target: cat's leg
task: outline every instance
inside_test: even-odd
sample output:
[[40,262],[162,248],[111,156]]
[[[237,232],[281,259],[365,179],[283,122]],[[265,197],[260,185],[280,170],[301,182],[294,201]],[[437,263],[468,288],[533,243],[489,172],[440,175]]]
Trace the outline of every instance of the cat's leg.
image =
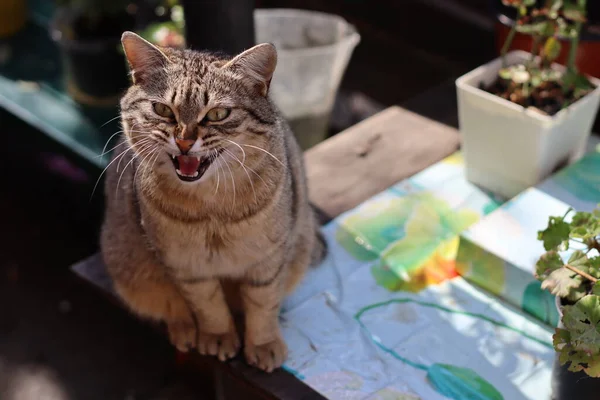
[[278,317],[282,301],[285,294],[287,274],[287,265],[281,263],[261,267],[259,272],[253,270],[251,276],[240,285],[240,292],[243,304],[245,316],[245,338],[244,349],[247,362],[265,371],[270,372],[281,366],[287,357],[287,347],[282,337]]
[[137,280],[127,282],[114,278],[116,291],[130,309],[138,315],[154,320],[165,322],[171,343],[180,351],[185,352],[196,346],[197,328],[191,310],[183,297],[172,283],[165,279],[161,280],[151,279]]
[[181,351],[185,351],[196,346],[196,324],[191,310],[186,301],[167,273],[164,266],[160,264],[148,250],[141,239],[141,235],[135,233],[126,222],[119,225],[105,225],[102,231],[101,240],[102,255],[108,271],[112,278],[116,292],[130,309],[139,316],[166,323],[170,340],[174,346]]
[[202,279],[191,281],[181,281],[180,285],[194,312],[198,325],[197,348],[200,354],[217,356],[222,361],[234,357],[240,349],[240,342],[231,313],[227,304],[221,283],[216,279]]

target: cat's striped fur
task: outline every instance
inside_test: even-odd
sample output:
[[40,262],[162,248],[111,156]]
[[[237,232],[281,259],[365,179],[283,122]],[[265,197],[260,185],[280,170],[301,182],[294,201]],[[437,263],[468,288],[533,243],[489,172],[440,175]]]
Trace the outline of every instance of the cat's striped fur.
[[[240,303],[244,314],[244,351],[248,362],[268,371],[282,365],[287,353],[278,324],[278,314],[283,297],[300,281],[310,263],[316,263],[323,257],[324,247],[313,211],[309,205],[301,152],[289,128],[267,96],[268,88],[276,63],[276,49],[270,44],[259,45],[232,59],[223,55],[155,47],[132,33],[124,33],[123,43],[131,68],[134,82],[121,101],[123,138],[106,173],[106,213],[101,238],[102,254],[117,291],[127,305],[138,315],[166,322],[172,343],[180,349],[197,348],[200,353],[215,355],[224,360],[236,354],[240,346],[231,310],[235,303]],[[202,160],[194,182],[184,181],[176,167],[193,155]],[[207,120],[207,112],[219,108],[218,116],[229,115],[220,121]]]

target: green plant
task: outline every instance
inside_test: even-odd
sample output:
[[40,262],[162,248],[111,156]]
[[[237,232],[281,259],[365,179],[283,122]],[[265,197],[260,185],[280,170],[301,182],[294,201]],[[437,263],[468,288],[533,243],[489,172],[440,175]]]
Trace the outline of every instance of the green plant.
[[158,22],[154,22],[145,27],[139,34],[144,38],[154,44],[165,47],[183,47],[185,44],[184,30],[185,24],[183,12],[183,7],[179,4],[179,0],[155,0],[151,4],[155,9],[156,14],[162,16],[168,16],[167,21]]
[[[569,363],[569,371],[583,371],[593,377],[600,377],[600,252],[600,207],[591,212],[575,212],[569,209],[565,215],[559,217],[555,216],[550,217],[546,229],[538,232],[538,239],[543,242],[546,253],[541,256],[536,265],[536,276],[542,283],[543,288],[560,297],[563,305],[562,322],[563,327],[558,327],[553,337],[554,346],[559,355],[560,364]],[[571,255],[566,258],[567,251]]]
[[[546,0],[542,7],[537,6],[538,0],[501,0],[504,5],[517,9],[517,18],[511,29],[502,49],[503,68],[499,71],[499,81],[494,88],[494,93],[525,107],[534,107],[543,112],[551,115],[568,106],[595,88],[584,74],[579,73],[576,64],[576,58],[582,26],[586,21],[586,0]],[[516,65],[507,65],[506,55],[517,32],[532,36],[531,58],[527,62]],[[567,40],[570,44],[565,72],[554,70],[551,64],[560,56],[562,46],[561,41]]]

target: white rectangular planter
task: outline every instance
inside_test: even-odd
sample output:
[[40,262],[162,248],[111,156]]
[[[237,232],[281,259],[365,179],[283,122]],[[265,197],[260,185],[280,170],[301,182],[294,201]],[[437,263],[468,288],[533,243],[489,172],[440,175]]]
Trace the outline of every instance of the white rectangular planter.
[[[466,174],[468,180],[506,198],[511,198],[527,188],[535,185],[552,173],[561,163],[577,161],[583,154],[600,101],[600,79],[590,78],[597,88],[591,93],[553,116],[544,115],[516,104],[480,89],[481,82],[487,87],[494,82],[501,67],[502,59],[498,58],[464,75],[456,80],[460,130],[462,138],[462,150],[465,158]],[[514,51],[507,54],[507,65],[520,63],[528,59],[531,54],[521,51]],[[554,69],[565,69],[562,66],[555,64]]]

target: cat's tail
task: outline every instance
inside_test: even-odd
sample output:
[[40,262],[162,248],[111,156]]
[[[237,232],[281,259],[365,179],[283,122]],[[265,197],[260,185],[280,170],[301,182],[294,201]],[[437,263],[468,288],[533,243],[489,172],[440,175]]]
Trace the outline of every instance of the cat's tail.
[[316,267],[320,265],[320,264],[327,255],[328,250],[327,243],[319,228],[316,232],[315,247],[314,245],[311,261],[311,266]]
[[315,232],[316,237],[315,240],[315,244],[311,258],[311,266],[315,267],[319,265],[327,255],[328,249],[327,243],[320,229],[321,226],[324,225],[331,220],[323,211],[312,203],[310,203],[314,215],[316,227]]

